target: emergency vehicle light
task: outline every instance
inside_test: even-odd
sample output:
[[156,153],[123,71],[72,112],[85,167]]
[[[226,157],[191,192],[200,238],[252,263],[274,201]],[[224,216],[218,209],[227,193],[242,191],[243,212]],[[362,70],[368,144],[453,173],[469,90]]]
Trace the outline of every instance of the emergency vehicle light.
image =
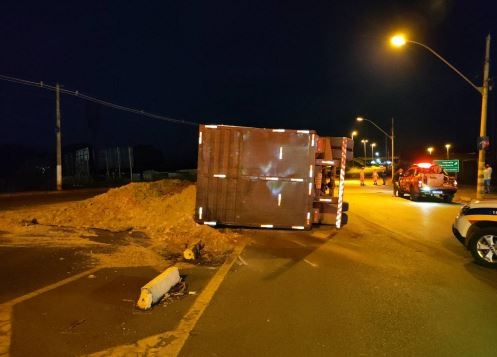
[[416,165],[422,168],[429,168],[433,165],[430,163],[422,162],[424,163],[419,163]]

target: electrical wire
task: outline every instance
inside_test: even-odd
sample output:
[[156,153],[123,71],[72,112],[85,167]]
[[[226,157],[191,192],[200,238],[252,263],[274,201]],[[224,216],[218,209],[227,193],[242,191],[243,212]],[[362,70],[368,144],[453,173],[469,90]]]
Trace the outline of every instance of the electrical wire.
[[[115,109],[155,119],[181,124],[198,126],[198,123],[166,117],[141,110],[131,108],[116,104],[106,101],[81,93],[78,91],[73,91],[62,88],[59,87],[59,92],[68,95],[74,96],[81,99]],[[30,81],[0,74],[0,80],[6,81],[18,84],[40,88],[56,92],[58,87],[46,84],[43,81],[37,82]]]

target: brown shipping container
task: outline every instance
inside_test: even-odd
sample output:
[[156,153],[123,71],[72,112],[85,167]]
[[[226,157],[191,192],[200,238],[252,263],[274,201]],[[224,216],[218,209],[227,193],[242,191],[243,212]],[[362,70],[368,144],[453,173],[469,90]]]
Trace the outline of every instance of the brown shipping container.
[[310,229],[312,224],[314,187],[313,183],[314,167],[317,139],[315,131],[305,130],[268,129],[219,125],[201,125],[199,132],[196,205],[195,220],[200,223],[221,225],[303,229]]

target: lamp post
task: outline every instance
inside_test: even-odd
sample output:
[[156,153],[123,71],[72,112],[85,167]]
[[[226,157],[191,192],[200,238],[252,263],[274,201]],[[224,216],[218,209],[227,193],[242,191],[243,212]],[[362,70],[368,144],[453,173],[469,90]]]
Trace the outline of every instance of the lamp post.
[[428,147],[427,150],[429,153],[431,157],[433,150],[434,152],[434,148],[432,147]]
[[371,148],[371,158],[373,162],[374,160],[374,150],[373,152],[375,145],[376,147],[376,143],[372,143],[370,144]]
[[366,154],[367,156],[366,149],[366,145],[368,142],[368,140],[367,139],[363,139],[362,138],[361,143],[363,143],[364,147],[364,166],[366,163]]
[[446,144],[445,146],[447,154],[447,160],[449,160],[449,150],[451,146],[451,144]]
[[391,125],[391,135],[390,135],[384,130],[375,123],[372,121],[363,117],[357,117],[355,120],[359,122],[366,121],[372,124],[391,140],[391,174],[393,179],[395,171],[394,162],[394,118],[392,118]]
[[355,130],[351,132],[352,148],[352,164],[353,168],[355,166],[354,161],[354,150],[355,146],[354,137],[355,136],[359,133]]
[[[487,107],[488,100],[489,84],[490,47],[490,34],[487,34],[486,41],[483,74],[483,83],[481,87],[477,86],[456,68],[433,49],[422,43],[406,39],[403,35],[397,35],[391,38],[391,44],[396,47],[401,47],[408,43],[414,44],[422,47],[434,55],[455,72],[477,91],[482,95],[480,130],[480,140],[486,137]],[[476,195],[477,199],[481,199],[482,195],[483,182],[483,175],[485,156],[485,148],[482,144],[478,149],[479,151]]]

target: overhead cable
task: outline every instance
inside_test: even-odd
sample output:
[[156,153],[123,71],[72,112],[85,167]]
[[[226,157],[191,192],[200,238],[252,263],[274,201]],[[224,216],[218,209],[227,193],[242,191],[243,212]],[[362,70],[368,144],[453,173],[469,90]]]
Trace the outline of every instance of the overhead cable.
[[[64,94],[73,96],[108,107],[155,119],[171,122],[182,124],[191,125],[200,125],[198,123],[167,117],[151,113],[141,110],[131,108],[116,104],[93,97],[84,94],[78,91],[73,91],[62,88],[59,87],[59,92]],[[18,84],[36,87],[52,91],[56,91],[58,87],[54,86],[45,84],[43,81],[37,82],[30,81],[0,74],[0,80],[16,83]]]

